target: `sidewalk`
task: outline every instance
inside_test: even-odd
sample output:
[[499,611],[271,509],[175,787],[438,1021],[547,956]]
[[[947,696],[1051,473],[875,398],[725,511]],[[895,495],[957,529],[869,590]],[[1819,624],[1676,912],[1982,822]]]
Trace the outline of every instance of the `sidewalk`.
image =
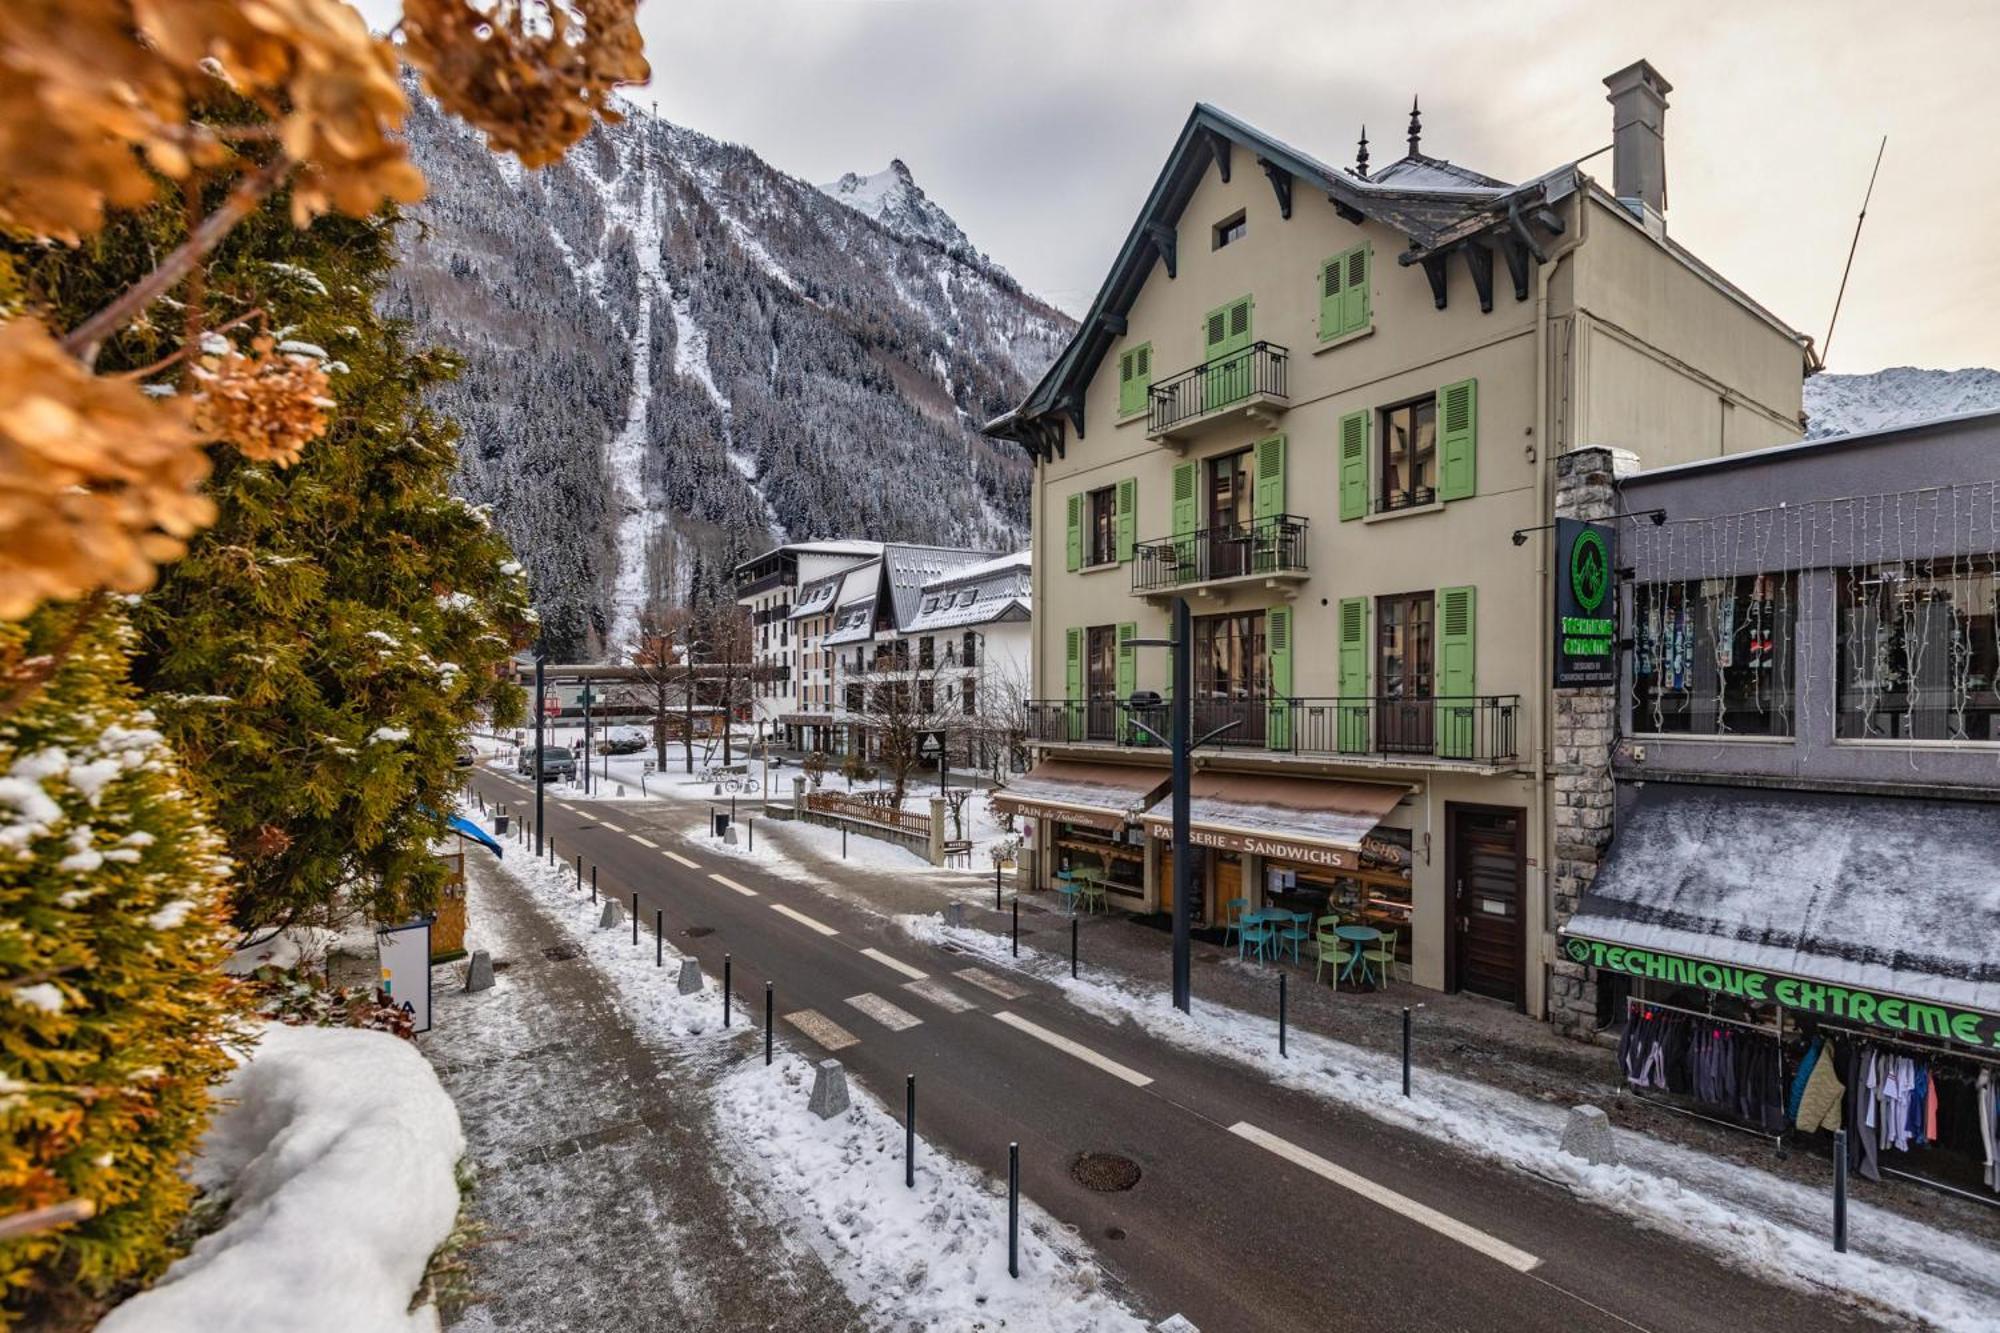
[[726,1333],[752,1328],[857,1333],[866,1326],[817,1255],[790,1244],[718,1167],[710,1099],[699,1081],[665,1061],[634,1031],[605,980],[531,898],[508,888],[489,862],[472,859],[469,940],[494,955],[496,987],[473,995],[462,991],[463,963],[434,969],[435,1027],[419,1043],[458,1106],[475,1175],[465,1210],[484,1230],[469,1254],[472,1303],[446,1326],[457,1329],[675,1330]]

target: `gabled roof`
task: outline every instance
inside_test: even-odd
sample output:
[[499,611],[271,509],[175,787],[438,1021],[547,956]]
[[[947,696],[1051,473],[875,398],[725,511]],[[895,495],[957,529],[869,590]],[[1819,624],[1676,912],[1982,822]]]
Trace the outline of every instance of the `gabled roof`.
[[893,628],[906,631],[917,614],[925,587],[943,576],[993,560],[996,552],[891,543],[884,549],[883,558],[891,606]]
[[907,633],[925,633],[1008,620],[1028,620],[1031,606],[1031,553],[1020,552],[977,564],[933,581],[923,588],[916,614],[907,627]]
[[1116,337],[1156,259],[1174,271],[1174,227],[1211,164],[1228,176],[1233,169],[1261,170],[1271,181],[1286,212],[1318,195],[1353,223],[1369,218],[1403,233],[1410,243],[1398,262],[1441,264],[1445,251],[1487,232],[1504,231],[1494,242],[1510,250],[1510,265],[1525,273],[1526,253],[1539,253],[1543,238],[1564,226],[1546,207],[1573,192],[1579,179],[1573,163],[1516,187],[1441,160],[1414,153],[1367,179],[1329,165],[1208,104],[1195,106],[1090,308],[1066,348],[1020,406],[986,424],[986,434],[1016,440],[1037,454],[1059,448],[1060,433],[1047,418],[1064,414],[1080,431],[1082,390]]

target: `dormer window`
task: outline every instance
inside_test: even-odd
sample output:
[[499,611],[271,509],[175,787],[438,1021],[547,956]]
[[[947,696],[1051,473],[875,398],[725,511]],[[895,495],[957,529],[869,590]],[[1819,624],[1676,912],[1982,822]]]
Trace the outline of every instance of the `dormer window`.
[[1246,213],[1240,209],[1236,213],[1216,224],[1212,230],[1213,243],[1212,248],[1218,250],[1244,238],[1247,233]]

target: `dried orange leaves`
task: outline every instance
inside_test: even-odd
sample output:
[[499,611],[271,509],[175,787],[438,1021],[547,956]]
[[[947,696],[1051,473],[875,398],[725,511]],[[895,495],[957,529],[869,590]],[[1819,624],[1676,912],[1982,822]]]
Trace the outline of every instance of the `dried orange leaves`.
[[74,598],[101,586],[132,593],[151,585],[156,565],[184,553],[186,537],[214,520],[214,504],[198,490],[211,465],[183,406],[174,400],[152,401],[130,381],[94,376],[61,348],[38,321],[22,318],[0,324],[0,619],[19,619],[45,599]]
[[327,373],[315,359],[299,353],[275,350],[271,337],[258,338],[248,356],[233,349],[202,358],[192,371],[199,389],[194,399],[194,421],[204,435],[231,444],[250,459],[286,466],[297,461],[307,443],[325,433],[328,411],[333,407]]

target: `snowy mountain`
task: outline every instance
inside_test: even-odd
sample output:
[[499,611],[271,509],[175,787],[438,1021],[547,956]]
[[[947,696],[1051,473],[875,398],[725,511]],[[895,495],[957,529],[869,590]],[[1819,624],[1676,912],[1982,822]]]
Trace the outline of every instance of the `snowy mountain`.
[[387,310],[460,357],[463,372],[436,399],[461,425],[461,488],[488,505],[530,572],[550,652],[609,656],[627,642],[643,605],[725,587],[731,564],[779,540],[858,536],[1008,549],[1024,543],[1031,473],[1020,453],[979,437],[977,424],[1015,403],[1065,342],[1073,324],[981,255],[897,164],[843,201],[775,170],[750,151],[638,113],[585,139],[563,162],[534,174],[486,152],[477,136],[418,98],[408,126],[412,153],[430,180],[430,197],[412,210]]
[[1869,374],[1818,374],[1805,381],[1804,403],[1808,422],[1807,439],[1901,425],[1937,417],[2000,408],[2000,370],[1977,368],[1948,371],[1895,366]]
[[899,159],[893,159],[887,168],[868,177],[849,172],[835,182],[819,187],[829,196],[874,219],[900,235],[934,244],[948,253],[965,257],[980,264],[991,263],[975,249],[958,224],[917,186],[907,166]]

